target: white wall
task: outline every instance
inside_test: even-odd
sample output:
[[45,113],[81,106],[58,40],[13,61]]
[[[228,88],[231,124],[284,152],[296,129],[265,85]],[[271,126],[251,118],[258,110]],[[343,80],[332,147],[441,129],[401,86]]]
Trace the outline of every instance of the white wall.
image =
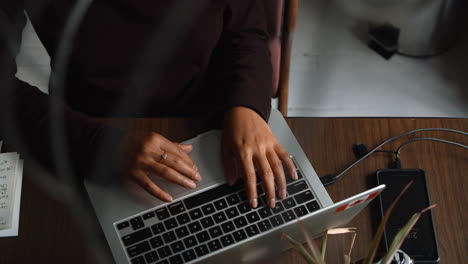
[[340,116],[344,117],[353,116],[428,117],[468,117],[468,61],[467,38],[454,49],[445,55],[425,60],[396,56],[387,61],[368,48],[357,32],[367,32],[360,23],[338,4],[341,1],[323,0],[301,0],[299,6],[298,23],[294,38],[290,80],[289,116],[312,116],[327,117]]

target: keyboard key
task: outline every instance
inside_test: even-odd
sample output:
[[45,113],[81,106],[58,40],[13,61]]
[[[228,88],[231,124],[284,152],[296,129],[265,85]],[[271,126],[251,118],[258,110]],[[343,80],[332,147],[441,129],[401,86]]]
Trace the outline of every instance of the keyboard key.
[[184,226],[177,228],[175,231],[175,232],[178,238],[182,238],[188,235],[189,233],[189,232],[186,226]]
[[320,207],[317,201],[313,201],[306,204],[306,205],[310,213],[311,213],[320,209]]
[[151,228],[153,232],[155,235],[163,233],[165,230],[165,229],[162,223],[158,223],[158,224],[153,225]]
[[179,225],[183,225],[189,222],[190,222],[190,218],[188,214],[186,213],[182,214],[178,216],[177,215],[177,220],[179,224]]
[[307,214],[307,210],[305,206],[303,205],[300,206],[295,208],[294,211],[296,213],[297,217],[299,217],[303,216]]
[[280,225],[284,223],[284,222],[280,215],[276,215],[278,216],[274,216],[270,218],[270,221],[273,227],[279,226]]
[[239,228],[240,228],[247,225],[247,221],[244,216],[241,216],[235,219],[234,218],[234,223],[238,229]]
[[191,233],[195,233],[201,230],[202,228],[199,222],[197,221],[198,222],[194,222],[190,223],[187,225]]
[[160,257],[161,258],[165,258],[171,255],[172,253],[169,246],[165,246],[163,247],[158,249],[157,251]]
[[156,236],[158,237],[154,237],[149,240],[150,243],[153,249],[159,248],[160,247],[164,245],[163,241],[161,236]]
[[268,207],[263,207],[258,210],[258,211],[260,215],[262,218],[266,218],[272,215],[271,209]]
[[271,208],[271,209],[273,213],[273,214],[277,214],[283,211],[284,209],[284,208],[281,202],[277,202],[275,207],[273,208]]
[[295,201],[296,199],[297,204],[301,204],[314,199],[314,197],[310,189],[306,191],[301,193],[294,196]]
[[264,220],[258,223],[257,224],[257,225],[262,233],[263,232],[264,232],[272,228],[272,227],[269,221],[268,220]]
[[196,257],[194,250],[190,249],[191,250],[188,250],[182,253],[182,256],[186,263],[187,262],[191,261],[197,258]]
[[232,235],[228,234],[229,235],[226,235],[220,238],[220,240],[224,248],[225,247],[231,245],[234,243],[234,239],[233,239]]
[[221,231],[221,227],[217,226],[214,227],[208,230],[212,238],[215,238],[223,234],[222,229]]
[[128,246],[146,239],[152,236],[151,231],[149,228],[145,228],[145,229],[140,230],[131,234],[122,237],[123,244],[126,246]]
[[228,233],[234,230],[235,229],[234,225],[232,221],[228,221],[230,222],[223,223],[221,226],[224,232],[224,233]]
[[161,220],[161,221],[166,219],[170,217],[169,211],[164,207],[165,208],[161,208],[156,210],[156,214],[159,220]]
[[200,208],[197,208],[189,212],[190,216],[192,220],[196,220],[202,217],[203,216]]
[[245,229],[246,232],[249,237],[257,235],[259,232],[259,230],[257,226],[255,225],[251,225],[246,228]]
[[147,263],[151,263],[157,261],[159,259],[157,255],[156,251],[152,250],[154,251],[149,252],[144,255],[145,258]]
[[144,227],[145,226],[142,218],[138,216],[139,217],[136,217],[130,220],[130,223],[133,229],[136,230]]
[[213,252],[217,250],[222,248],[220,241],[217,239],[215,240],[211,240],[213,241],[208,242],[208,246],[211,252]]
[[172,242],[171,247],[172,251],[174,254],[182,251],[185,249],[183,245],[182,241],[178,241],[173,243]]
[[133,258],[131,261],[132,264],[146,264],[144,259],[143,256],[138,256],[140,257]]
[[170,230],[177,227],[178,225],[175,218],[171,218],[164,221],[164,225],[168,231],[169,230]]
[[145,220],[155,217],[155,213],[153,211],[149,211],[151,212],[148,212],[144,214],[143,215],[143,219]]
[[234,192],[239,188],[242,188],[238,186],[235,186],[231,187],[226,184],[217,187],[206,191],[202,193],[192,196],[184,200],[185,205],[188,210],[189,208],[189,210],[202,205],[206,203],[211,202],[224,196]]
[[144,253],[150,250],[151,250],[150,244],[146,241],[144,241],[142,242],[137,244],[129,247],[127,248],[127,252],[130,258],[131,258]]
[[248,212],[252,210],[252,208],[249,203],[246,202],[246,203],[239,204],[237,207],[240,213],[243,214]]
[[172,264],[182,264],[184,263],[182,259],[182,256],[180,255],[177,255],[173,256],[169,258],[169,262]]
[[294,182],[287,186],[287,191],[289,195],[293,195],[307,189],[308,187],[304,180],[302,180],[300,181]]
[[232,208],[229,208],[225,211],[228,218],[231,219],[239,215],[239,213],[237,209],[234,207],[230,207]]
[[292,207],[296,206],[296,204],[293,198],[291,197],[284,199],[282,202],[285,208],[287,209],[294,208]]
[[246,217],[249,223],[253,223],[259,220],[260,220],[260,218],[257,212],[255,211],[252,212],[246,215]]
[[197,238],[199,243],[202,243],[208,241],[210,239],[209,235],[207,231],[203,231],[197,234],[196,235]]
[[165,243],[169,243],[175,240],[176,240],[176,236],[174,232],[172,231],[168,231],[170,232],[165,233],[162,235],[165,242]]
[[213,217],[214,221],[218,224],[225,221],[227,219],[225,214],[224,212],[220,212],[213,215]]
[[209,217],[202,218],[200,221],[200,222],[205,229],[214,225],[214,222],[211,216],[207,216]]
[[[294,182],[294,181],[290,176],[289,172],[287,171],[285,171],[286,175],[286,180],[287,184],[292,183],[290,182]],[[302,179],[303,177],[299,170],[296,170],[298,176],[298,180]]]
[[238,193],[240,200],[241,201],[246,201],[248,200],[248,196],[246,191],[244,191],[246,190],[242,191]]
[[214,204],[215,208],[219,211],[224,209],[228,206],[226,201],[223,197],[222,199],[220,199],[214,202]]
[[203,256],[209,253],[208,247],[205,245],[201,245],[196,247],[195,246],[195,250],[198,256],[199,257]]
[[162,261],[155,263],[158,264],[169,264],[168,260],[162,260]]
[[127,221],[117,224],[117,229],[120,230],[121,230],[125,228],[129,227],[129,223],[130,222]]
[[183,240],[184,243],[186,248],[189,248],[194,246],[198,244],[195,238],[195,236],[190,236]]
[[215,212],[215,208],[214,208],[213,204],[209,203],[211,204],[208,204],[202,207],[202,210],[205,216],[208,215],[209,215]]
[[282,212],[282,216],[285,222],[288,222],[294,220],[296,218],[293,211],[291,210],[289,210],[287,211],[283,213]]
[[240,201],[237,195],[235,194],[232,195],[227,197],[226,199],[228,203],[230,206],[238,204]]
[[247,238],[247,235],[246,235],[244,230],[240,229],[242,230],[238,230],[232,233],[233,236],[236,241],[239,242]]
[[168,208],[171,213],[171,215],[175,216],[176,215],[181,213],[185,211],[185,208],[182,202],[178,202],[169,205]]

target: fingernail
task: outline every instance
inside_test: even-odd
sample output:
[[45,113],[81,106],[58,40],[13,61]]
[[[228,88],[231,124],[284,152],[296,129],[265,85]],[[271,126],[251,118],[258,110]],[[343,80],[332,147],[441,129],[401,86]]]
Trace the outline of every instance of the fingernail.
[[167,194],[166,196],[165,194],[165,198],[167,202],[172,202],[173,200],[173,199],[170,195]]
[[298,175],[296,170],[294,170],[293,175],[293,179],[296,180],[298,179]]
[[276,207],[275,198],[271,198],[270,201],[269,206],[272,208]]
[[184,180],[185,185],[189,188],[194,189],[196,188],[196,185],[193,181],[189,180]]
[[258,202],[256,198],[250,200],[250,204],[252,208],[256,208],[258,204]]
[[286,198],[287,194],[285,187],[283,190],[282,188],[279,192],[280,196],[282,199]]
[[198,168],[194,163],[193,168],[194,169],[197,171],[198,171]]
[[198,171],[195,176],[195,180],[200,181],[201,181],[201,177]]

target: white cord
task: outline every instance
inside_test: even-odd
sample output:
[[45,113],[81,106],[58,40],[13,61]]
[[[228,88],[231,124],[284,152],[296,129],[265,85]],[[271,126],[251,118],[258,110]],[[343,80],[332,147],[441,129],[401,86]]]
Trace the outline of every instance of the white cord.
[[391,138],[383,142],[376,147],[370,151],[368,153],[358,160],[345,169],[340,173],[334,177],[333,176],[333,180],[337,180],[339,178],[345,173],[363,160],[370,156],[373,153],[378,149],[384,145],[390,142],[395,140],[413,133],[425,131],[439,131],[456,133],[461,134],[465,136],[468,136],[467,132],[460,131],[452,129],[440,128],[426,128],[422,129],[416,129]]
[[400,153],[402,149],[402,148],[411,143],[418,141],[435,141],[449,144],[457,146],[468,150],[468,146],[455,142],[450,141],[436,138],[416,138],[405,142],[399,146],[396,152],[397,159],[398,158],[400,158]]

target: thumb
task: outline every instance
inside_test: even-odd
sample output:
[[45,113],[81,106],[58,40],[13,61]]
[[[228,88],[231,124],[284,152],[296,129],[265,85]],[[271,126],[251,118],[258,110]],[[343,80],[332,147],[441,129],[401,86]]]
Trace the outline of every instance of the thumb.
[[193,147],[193,145],[189,144],[178,144],[180,149],[181,149],[185,152],[188,153],[192,151]]

